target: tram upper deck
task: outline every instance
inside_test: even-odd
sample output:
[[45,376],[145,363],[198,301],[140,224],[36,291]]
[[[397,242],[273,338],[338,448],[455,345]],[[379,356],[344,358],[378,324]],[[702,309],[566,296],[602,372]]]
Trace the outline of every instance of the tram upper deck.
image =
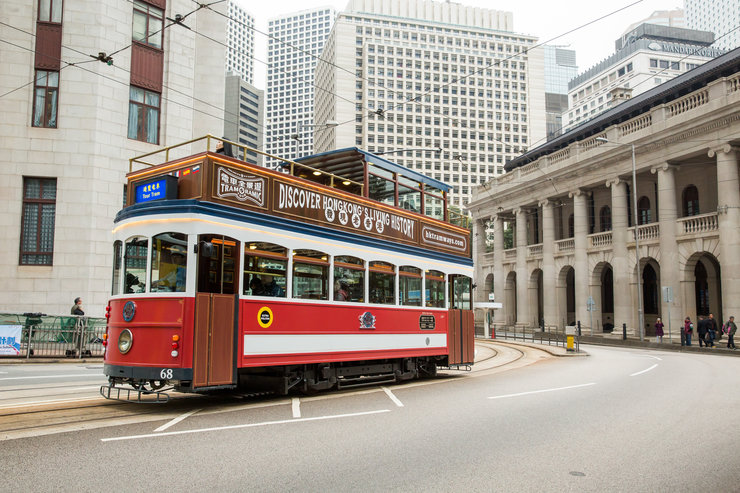
[[[448,185],[398,165],[379,156],[354,148],[341,149],[289,161],[211,136],[201,138],[131,159],[127,193],[127,206],[118,214],[116,221],[159,209],[163,201],[189,199],[245,210],[341,231],[422,248],[469,260],[471,255],[470,232],[466,228],[453,224],[447,206]],[[240,158],[252,159],[258,152],[279,162],[277,170],[247,162]]]

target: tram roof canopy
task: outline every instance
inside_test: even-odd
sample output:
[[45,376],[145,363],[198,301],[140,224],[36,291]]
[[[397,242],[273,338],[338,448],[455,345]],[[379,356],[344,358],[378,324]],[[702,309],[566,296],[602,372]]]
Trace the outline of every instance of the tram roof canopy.
[[365,167],[369,164],[376,166],[390,172],[399,174],[409,179],[429,185],[445,192],[449,192],[452,187],[440,181],[400,165],[374,154],[355,147],[350,147],[316,154],[296,159],[296,162],[352,180],[359,183],[364,183]]

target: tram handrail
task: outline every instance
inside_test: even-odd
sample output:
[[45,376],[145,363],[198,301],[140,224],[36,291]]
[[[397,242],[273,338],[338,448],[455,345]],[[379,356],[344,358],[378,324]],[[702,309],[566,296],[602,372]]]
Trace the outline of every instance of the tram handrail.
[[[213,151],[216,151],[219,142],[223,144],[229,144],[237,148],[242,150],[242,155],[246,156],[248,151],[252,152],[287,163],[290,168],[290,174],[294,175],[295,167],[297,166],[303,169],[329,176],[330,180],[330,186],[333,187],[335,179],[341,182],[348,182],[360,187],[361,195],[364,191],[364,184],[351,179],[322,170],[291,160],[287,159],[238,143],[208,134],[207,135],[169,146],[138,156],[129,159],[129,173],[133,171],[134,163],[151,167],[163,163],[151,163],[142,160],[158,154],[165,153],[164,162],[169,162],[171,150],[195,143],[206,139],[206,152],[211,152],[211,140],[216,140]],[[283,167],[287,164],[281,164]]]

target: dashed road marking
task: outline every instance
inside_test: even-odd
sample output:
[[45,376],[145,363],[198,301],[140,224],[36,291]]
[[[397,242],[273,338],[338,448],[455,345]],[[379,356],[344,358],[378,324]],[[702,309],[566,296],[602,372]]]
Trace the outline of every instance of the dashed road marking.
[[525,392],[495,396],[488,397],[488,399],[496,399],[514,397],[534,394],[550,392],[579,388],[595,385],[597,384],[594,382],[590,383],[582,384],[577,385],[562,387],[547,389]]

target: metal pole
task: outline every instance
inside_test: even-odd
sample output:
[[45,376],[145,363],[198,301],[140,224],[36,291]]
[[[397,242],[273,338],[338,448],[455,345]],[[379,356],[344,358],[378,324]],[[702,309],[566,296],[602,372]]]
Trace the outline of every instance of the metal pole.
[[634,237],[635,235],[636,265],[637,288],[638,306],[638,314],[640,341],[644,341],[644,325],[643,302],[643,296],[640,277],[641,277],[640,260],[638,221],[637,203],[636,171],[635,152],[635,148],[634,144],[630,144],[632,152],[632,173],[633,195]]

